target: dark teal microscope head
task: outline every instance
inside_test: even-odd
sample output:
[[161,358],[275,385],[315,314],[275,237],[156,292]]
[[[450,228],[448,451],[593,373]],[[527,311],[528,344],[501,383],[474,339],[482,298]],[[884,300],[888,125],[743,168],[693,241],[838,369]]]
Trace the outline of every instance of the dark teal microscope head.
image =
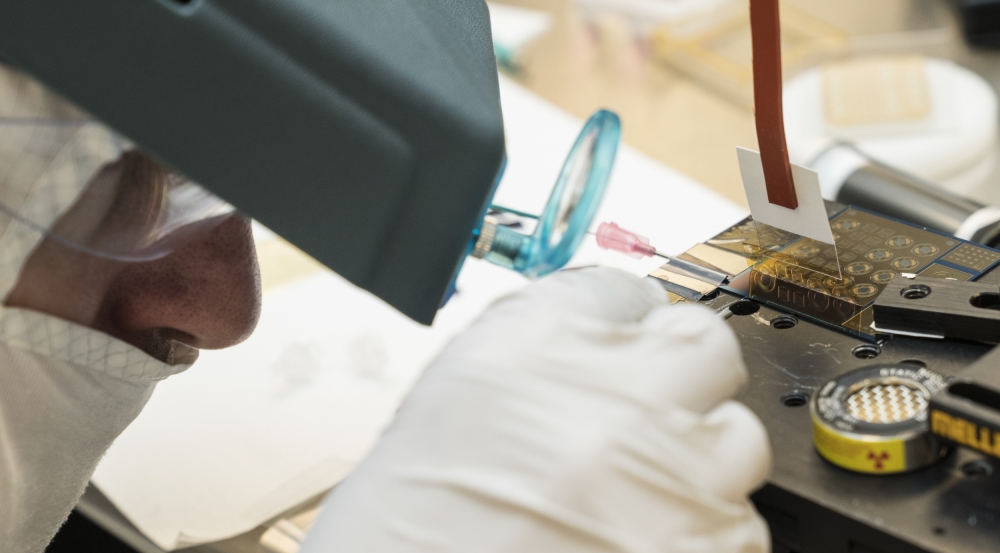
[[[0,0],[0,60],[28,73],[96,117],[175,170],[217,194],[344,277],[421,323],[431,323],[464,259],[482,239],[483,218],[502,171],[505,147],[498,81],[488,10],[481,0]],[[511,267],[531,276],[548,272],[576,248],[603,193],[603,183],[586,193],[563,185],[551,217],[561,217],[557,226],[544,226],[510,258]],[[592,123],[581,147],[609,172],[608,135],[595,142]],[[601,128],[611,125],[617,145],[617,119],[603,114]],[[593,180],[564,174],[577,184]],[[498,249],[490,259],[505,263]],[[573,167],[591,167],[585,158]],[[506,231],[499,231],[507,239],[518,239]]]

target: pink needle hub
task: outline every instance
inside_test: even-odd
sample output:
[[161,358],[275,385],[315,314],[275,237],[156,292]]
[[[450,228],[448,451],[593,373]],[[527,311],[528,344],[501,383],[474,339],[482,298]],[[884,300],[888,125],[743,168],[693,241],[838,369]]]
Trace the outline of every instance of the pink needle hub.
[[648,238],[622,228],[613,222],[602,222],[598,227],[596,233],[596,240],[600,248],[618,251],[637,259],[657,255],[656,249],[650,245]]

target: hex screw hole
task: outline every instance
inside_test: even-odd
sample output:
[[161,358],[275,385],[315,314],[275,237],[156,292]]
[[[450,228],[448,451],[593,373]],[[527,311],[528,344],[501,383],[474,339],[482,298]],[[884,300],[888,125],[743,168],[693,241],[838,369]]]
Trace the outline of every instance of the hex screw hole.
[[796,325],[798,321],[794,316],[788,315],[781,315],[774,318],[770,321],[770,325],[774,328],[779,330],[783,330],[792,328]]
[[758,312],[760,308],[759,304],[750,300],[740,300],[729,305],[728,308],[733,315],[740,316],[748,316]]
[[970,304],[975,307],[983,309],[1000,310],[1000,294],[992,293],[981,293],[970,298]]
[[800,407],[808,404],[809,396],[807,393],[800,391],[794,391],[786,394],[781,397],[780,400],[783,405],[787,407]]
[[938,526],[932,529],[933,533],[936,535],[941,536],[946,534],[946,530],[942,527]]
[[881,354],[881,350],[878,346],[870,344],[863,344],[856,347],[852,350],[852,354],[859,359],[872,359]]
[[900,292],[902,297],[906,299],[913,300],[925,298],[931,294],[931,290],[928,286],[915,284],[904,287]]
[[964,476],[968,478],[987,477],[991,475],[993,471],[993,467],[989,462],[982,460],[968,461],[961,466],[961,470]]

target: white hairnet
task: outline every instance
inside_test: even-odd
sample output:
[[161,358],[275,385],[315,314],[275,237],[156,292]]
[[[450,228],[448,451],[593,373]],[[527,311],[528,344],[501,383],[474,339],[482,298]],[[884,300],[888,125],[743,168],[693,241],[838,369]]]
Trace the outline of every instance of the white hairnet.
[[120,142],[106,127],[90,120],[88,116],[26,75],[0,65],[0,299],[11,291],[24,264],[47,230],[69,209],[96,172],[120,153]]

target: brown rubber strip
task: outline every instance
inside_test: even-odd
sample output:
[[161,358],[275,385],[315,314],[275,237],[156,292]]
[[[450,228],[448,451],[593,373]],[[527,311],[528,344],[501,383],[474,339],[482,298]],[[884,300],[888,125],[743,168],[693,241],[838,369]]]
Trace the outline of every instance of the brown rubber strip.
[[784,129],[782,103],[782,78],[779,13],[778,0],[750,0],[750,17],[752,40],[752,59],[754,94],[754,106],[756,129],[763,167],[769,203],[796,210],[798,203],[791,171]]

